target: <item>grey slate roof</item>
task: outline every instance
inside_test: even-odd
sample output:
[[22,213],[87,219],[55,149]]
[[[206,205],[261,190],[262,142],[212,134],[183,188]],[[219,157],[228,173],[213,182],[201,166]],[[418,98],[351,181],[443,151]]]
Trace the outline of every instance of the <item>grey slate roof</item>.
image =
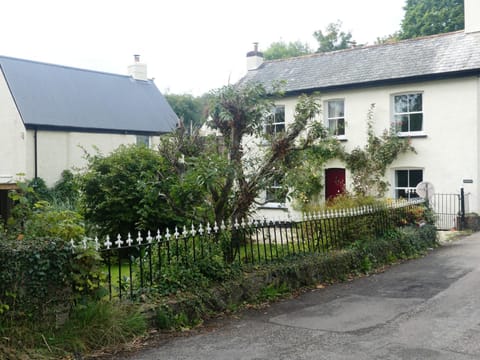
[[407,40],[391,44],[369,46],[327,53],[311,55],[287,59],[266,61],[256,70],[251,70],[240,82],[254,81],[262,83],[268,88],[275,80],[286,80],[286,93],[304,92],[348,87],[369,86],[378,84],[403,81],[418,81],[423,79],[465,75],[469,74],[480,73],[480,33],[472,33],[466,34],[463,31]]
[[145,81],[136,80],[129,76],[112,74],[0,56],[0,65],[21,116],[27,128],[68,129],[82,131],[147,134],[156,134],[168,132],[175,128],[178,118],[152,80]]

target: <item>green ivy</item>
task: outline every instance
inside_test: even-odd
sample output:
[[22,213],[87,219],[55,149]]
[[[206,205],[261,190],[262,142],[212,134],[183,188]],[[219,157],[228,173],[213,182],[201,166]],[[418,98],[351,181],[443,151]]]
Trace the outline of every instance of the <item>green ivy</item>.
[[319,170],[324,166],[327,161],[335,158],[342,154],[342,149],[340,143],[335,139],[327,137],[327,132],[321,136],[322,140],[301,151],[294,151],[288,155],[281,170],[284,175],[284,184],[291,189],[289,195],[294,200],[295,207],[305,211],[310,207],[318,205],[321,199],[321,194],[324,187],[324,180],[323,173]]
[[102,263],[98,253],[92,249],[73,251],[69,242],[58,238],[25,238],[21,240],[13,239],[6,239],[0,243],[0,306],[2,310],[0,320],[2,328],[18,321],[47,321],[55,323],[58,313],[67,312],[74,303],[99,293]]

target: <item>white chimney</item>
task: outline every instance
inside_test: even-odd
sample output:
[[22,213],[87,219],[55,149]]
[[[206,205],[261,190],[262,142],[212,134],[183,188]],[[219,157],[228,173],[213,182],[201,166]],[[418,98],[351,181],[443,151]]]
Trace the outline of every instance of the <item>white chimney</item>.
[[464,0],[465,24],[465,33],[480,32],[480,0]]
[[148,80],[147,75],[147,67],[145,63],[141,63],[140,60],[140,55],[134,55],[134,62],[133,64],[128,66],[128,74],[137,80]]
[[247,53],[247,71],[254,70],[260,67],[263,62],[264,58],[263,57],[263,53],[259,52],[258,49],[258,43],[256,42],[252,44],[254,44],[254,50]]

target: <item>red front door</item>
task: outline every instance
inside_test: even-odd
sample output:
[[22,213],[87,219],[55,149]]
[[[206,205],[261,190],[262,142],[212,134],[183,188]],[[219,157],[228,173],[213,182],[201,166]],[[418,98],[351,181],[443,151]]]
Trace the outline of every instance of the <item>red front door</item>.
[[325,170],[325,199],[328,200],[333,198],[345,192],[345,169],[341,168],[331,168]]

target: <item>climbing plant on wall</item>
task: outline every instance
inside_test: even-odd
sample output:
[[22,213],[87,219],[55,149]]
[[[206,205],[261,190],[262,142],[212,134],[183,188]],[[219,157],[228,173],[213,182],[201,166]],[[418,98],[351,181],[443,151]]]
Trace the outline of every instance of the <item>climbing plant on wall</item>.
[[352,174],[352,184],[355,195],[362,196],[383,196],[388,188],[389,183],[385,178],[385,174],[387,169],[397,158],[401,154],[409,152],[417,153],[411,144],[409,139],[398,136],[396,129],[392,126],[389,130],[385,130],[380,136],[376,135],[373,126],[373,121],[375,104],[371,104],[367,116],[367,143],[363,148],[357,147],[350,152],[343,151],[341,157]]

